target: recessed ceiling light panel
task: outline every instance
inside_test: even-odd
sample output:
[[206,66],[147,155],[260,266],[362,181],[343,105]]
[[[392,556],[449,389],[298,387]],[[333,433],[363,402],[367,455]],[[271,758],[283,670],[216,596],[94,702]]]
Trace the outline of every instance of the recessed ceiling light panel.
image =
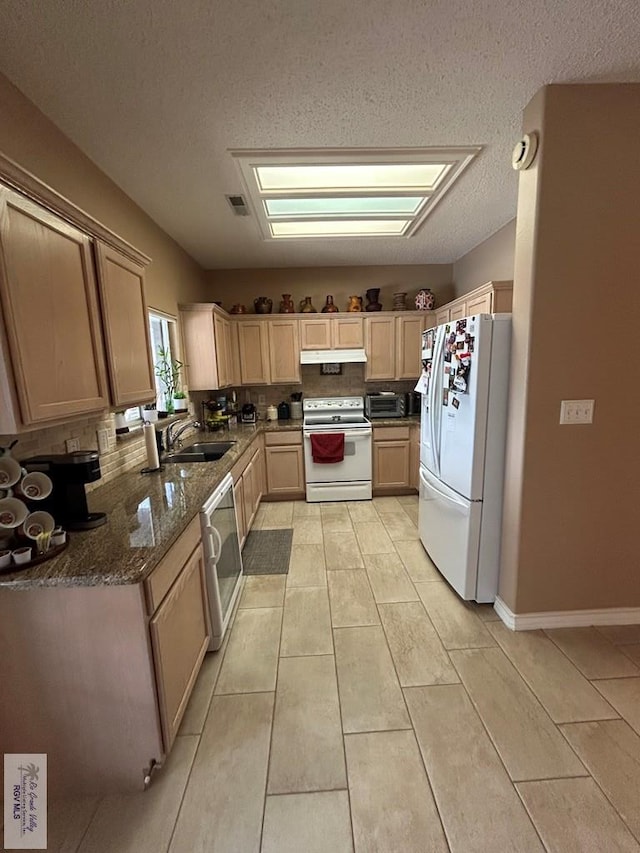
[[481,149],[476,147],[445,149],[364,149],[241,151],[231,152],[237,162],[247,191],[250,195],[262,235],[265,239],[411,236],[415,233],[443,195]]
[[325,237],[388,236],[400,236],[409,224],[409,220],[394,220],[372,219],[366,220],[344,219],[342,220],[311,220],[276,222],[269,223],[274,237],[279,238]]
[[424,201],[424,196],[414,196],[400,197],[394,196],[382,197],[378,196],[340,197],[325,196],[316,198],[294,197],[265,199],[264,204],[269,218],[284,217],[330,216],[350,216],[395,214],[414,215]]

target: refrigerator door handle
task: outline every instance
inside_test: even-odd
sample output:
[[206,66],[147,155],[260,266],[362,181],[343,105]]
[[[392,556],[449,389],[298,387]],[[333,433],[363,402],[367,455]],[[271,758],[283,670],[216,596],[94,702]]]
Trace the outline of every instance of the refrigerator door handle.
[[440,435],[439,420],[435,414],[439,410],[438,405],[441,405],[441,401],[437,398],[442,396],[441,388],[442,370],[440,363],[440,359],[443,351],[444,334],[444,330],[441,326],[437,332],[436,346],[434,348],[434,357],[432,363],[432,373],[430,385],[430,401],[429,410],[431,433],[431,438],[433,453],[437,476],[440,477]]
[[456,499],[438,489],[431,483],[427,482],[421,470],[420,475],[420,479],[422,484],[426,489],[430,490],[436,494],[442,499],[462,509],[466,512],[468,512],[468,503]]

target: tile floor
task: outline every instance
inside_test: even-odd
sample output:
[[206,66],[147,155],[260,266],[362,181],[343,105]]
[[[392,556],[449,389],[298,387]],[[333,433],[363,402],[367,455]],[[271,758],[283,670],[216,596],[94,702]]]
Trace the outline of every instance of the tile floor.
[[69,853],[388,853],[458,853],[640,851],[640,626],[512,633],[503,626],[490,606],[464,604],[449,590],[425,554],[416,536],[417,498],[403,497],[348,504],[310,505],[303,503],[262,504],[255,523],[262,528],[294,527],[289,575],[248,577],[230,635],[219,653],[207,657],[166,768],[148,793],[50,805],[50,851]]

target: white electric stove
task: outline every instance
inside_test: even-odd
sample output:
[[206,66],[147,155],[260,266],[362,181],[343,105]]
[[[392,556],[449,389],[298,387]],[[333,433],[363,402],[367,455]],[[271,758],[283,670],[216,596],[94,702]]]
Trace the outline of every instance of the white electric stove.
[[[337,397],[332,398],[310,398],[303,401],[303,431],[306,483],[306,498],[308,502],[323,502],[372,499],[372,429],[370,421],[364,416],[364,397]],[[338,462],[320,463],[312,461],[311,434],[344,433],[344,459]]]

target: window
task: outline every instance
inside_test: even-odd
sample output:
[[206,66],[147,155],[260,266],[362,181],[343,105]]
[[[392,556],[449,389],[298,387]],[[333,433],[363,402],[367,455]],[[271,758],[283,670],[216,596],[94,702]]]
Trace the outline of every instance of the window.
[[[178,349],[177,344],[177,327],[175,318],[156,311],[150,311],[149,315],[151,348],[154,367],[158,409],[166,411],[172,410],[172,398],[167,400],[167,390],[166,385],[158,374],[163,361],[172,364],[177,360]],[[174,390],[181,390],[181,386],[179,385]]]
[[286,239],[356,237],[409,237],[415,233],[439,200],[481,149],[476,146],[467,148],[378,150],[371,149],[266,151],[232,151],[237,162],[264,239]]

